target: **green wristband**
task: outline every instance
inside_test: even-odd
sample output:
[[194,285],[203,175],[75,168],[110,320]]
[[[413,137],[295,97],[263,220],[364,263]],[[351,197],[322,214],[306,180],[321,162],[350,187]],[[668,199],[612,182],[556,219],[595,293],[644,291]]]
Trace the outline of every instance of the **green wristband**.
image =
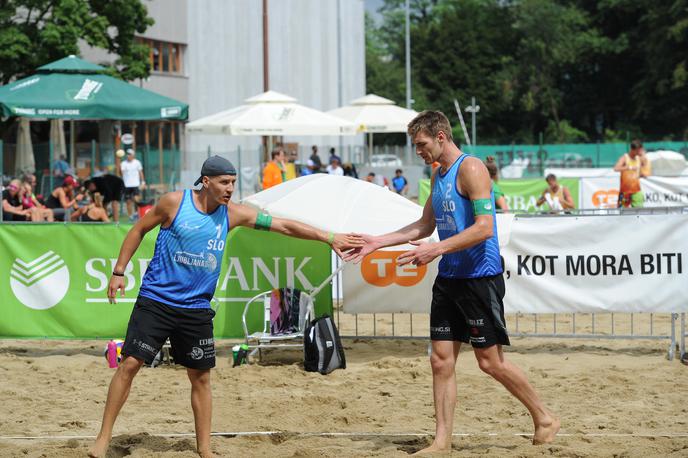
[[264,213],[258,213],[256,219],[255,226],[254,226],[256,230],[262,230],[269,231],[271,226],[272,220],[272,216]]
[[329,232],[328,235],[328,242],[331,246],[334,242],[335,238],[335,234],[333,232]]
[[472,201],[473,209],[475,216],[482,215],[492,215],[493,213],[494,207],[492,203],[491,199],[478,199]]

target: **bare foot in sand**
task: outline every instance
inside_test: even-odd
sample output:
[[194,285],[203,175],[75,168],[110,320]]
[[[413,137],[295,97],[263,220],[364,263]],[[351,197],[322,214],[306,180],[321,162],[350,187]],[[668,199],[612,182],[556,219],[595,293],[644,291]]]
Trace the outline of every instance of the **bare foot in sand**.
[[552,420],[548,422],[536,426],[535,431],[533,438],[533,444],[536,445],[551,443],[554,439],[560,428],[560,420],[552,416]]
[[110,438],[98,435],[95,442],[88,452],[88,456],[92,458],[100,458],[105,457],[110,442]]
[[431,445],[412,454],[415,455],[423,455],[436,453],[451,452],[451,441],[448,445],[443,446],[434,442]]
[[201,458],[215,458],[215,456],[212,451],[209,450],[201,451],[199,449],[198,454]]

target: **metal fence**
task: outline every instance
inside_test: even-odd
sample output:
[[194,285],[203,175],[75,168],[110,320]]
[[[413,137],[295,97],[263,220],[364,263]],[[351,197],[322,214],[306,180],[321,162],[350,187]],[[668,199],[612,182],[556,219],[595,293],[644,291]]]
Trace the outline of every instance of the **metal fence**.
[[[684,361],[687,357],[685,341],[688,334],[685,313],[581,313],[559,314],[531,314],[514,313],[506,315],[507,326],[511,337],[559,338],[564,339],[614,339],[637,340],[661,340],[667,342],[667,358],[672,361],[677,353]],[[338,328],[343,338],[406,339],[429,339],[429,314],[400,313],[344,314],[340,302],[335,301],[335,311]]]

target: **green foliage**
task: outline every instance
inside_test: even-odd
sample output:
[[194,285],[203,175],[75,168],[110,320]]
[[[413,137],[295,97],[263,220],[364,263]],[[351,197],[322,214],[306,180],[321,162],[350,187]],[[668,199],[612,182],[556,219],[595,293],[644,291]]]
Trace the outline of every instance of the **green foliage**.
[[[536,142],[541,131],[552,141],[594,140],[617,139],[617,132],[633,131],[635,136],[651,138],[682,137],[688,129],[688,0],[458,0],[411,0],[412,83],[416,109],[441,109],[451,118],[457,138],[463,138],[453,104],[455,97],[464,109],[474,96],[481,108],[477,118],[477,135],[480,143]],[[366,22],[367,91],[388,97],[403,105],[405,101],[404,46],[404,0],[386,0],[380,11],[382,18],[379,24]]]
[[574,127],[566,120],[561,120],[558,125],[551,119],[544,134],[544,143],[581,143],[589,141],[588,135],[581,130]]
[[134,37],[136,33],[142,33],[154,22],[147,14],[146,8],[140,0],[9,0],[0,2],[0,81],[5,84],[13,79],[31,74],[37,67],[72,54],[79,54],[79,38],[94,47],[101,48],[119,56],[111,72],[126,80],[145,77],[149,75],[148,60],[148,47],[136,42]]

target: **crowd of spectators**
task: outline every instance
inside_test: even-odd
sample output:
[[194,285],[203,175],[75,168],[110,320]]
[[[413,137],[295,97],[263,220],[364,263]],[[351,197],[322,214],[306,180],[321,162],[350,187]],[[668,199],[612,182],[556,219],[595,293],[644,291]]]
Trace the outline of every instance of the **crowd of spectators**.
[[[318,152],[318,148],[315,144],[311,148],[311,154],[305,163],[297,164],[297,153],[293,151],[288,152],[282,144],[278,143],[271,153],[271,160],[262,168],[262,189],[265,190],[296,177],[310,175],[317,173],[324,173],[337,176],[349,176],[355,178],[360,178],[354,163],[344,163],[334,147],[330,147],[327,162],[323,162]],[[395,176],[390,179],[371,173],[363,179],[374,184],[382,186],[399,194],[406,195],[408,190],[408,183],[401,169],[396,169]]]

